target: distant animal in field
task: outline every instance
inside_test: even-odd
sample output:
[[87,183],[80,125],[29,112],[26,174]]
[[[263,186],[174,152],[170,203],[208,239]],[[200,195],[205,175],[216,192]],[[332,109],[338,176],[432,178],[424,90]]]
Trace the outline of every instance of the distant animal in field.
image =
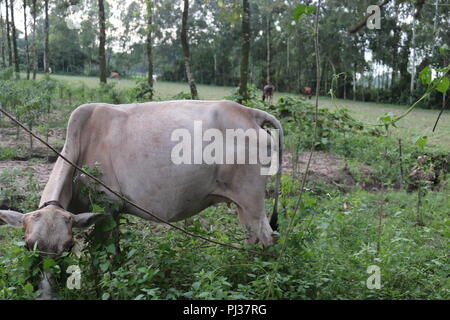
[[120,80],[121,78],[120,74],[117,72],[111,72],[110,74],[110,78],[113,79],[115,79]]
[[305,86],[303,89],[304,95],[305,93],[306,97],[307,95],[310,100],[312,96],[312,88]]
[[158,76],[154,74],[152,76],[153,82],[157,82],[158,78]]
[[264,86],[263,91],[262,101],[266,101],[266,98],[269,104],[272,104],[273,96],[273,94],[275,90],[275,86],[271,84],[268,84]]

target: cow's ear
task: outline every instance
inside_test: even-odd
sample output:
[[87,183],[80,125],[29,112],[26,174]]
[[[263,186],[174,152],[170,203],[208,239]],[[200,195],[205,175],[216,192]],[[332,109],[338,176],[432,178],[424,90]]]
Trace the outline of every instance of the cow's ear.
[[0,210],[0,225],[7,224],[8,224],[15,227],[22,227],[23,225],[23,221],[24,215],[21,213],[15,211],[5,210]]
[[81,213],[83,214],[79,214],[72,216],[74,217],[74,221],[73,226],[77,228],[86,228],[94,224],[99,220],[107,216],[107,214],[103,213]]

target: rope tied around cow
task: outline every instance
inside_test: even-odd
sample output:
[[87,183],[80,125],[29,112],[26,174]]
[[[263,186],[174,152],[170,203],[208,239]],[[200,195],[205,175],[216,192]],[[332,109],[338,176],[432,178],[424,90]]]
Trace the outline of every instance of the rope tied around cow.
[[[74,168],[100,185],[126,203],[145,213],[159,222],[164,224],[191,237],[197,238],[211,243],[232,249],[246,252],[257,255],[274,257],[274,253],[263,251],[258,251],[242,247],[238,247],[232,244],[222,242],[193,233],[170,222],[160,218],[144,208],[133,202],[111,188],[99,179],[74,163],[63,155],[48,143],[41,138],[25,126],[13,116],[4,110],[0,102],[0,112],[2,113],[13,122],[52,151],[59,157],[65,161]],[[55,204],[49,202],[56,202],[54,201],[49,201],[42,206],[55,205]]]

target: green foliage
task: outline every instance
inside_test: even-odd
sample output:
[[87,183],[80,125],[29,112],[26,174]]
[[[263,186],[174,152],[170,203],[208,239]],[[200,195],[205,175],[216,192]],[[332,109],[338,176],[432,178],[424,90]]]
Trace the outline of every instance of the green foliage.
[[13,149],[9,148],[3,148],[1,149],[0,150],[0,161],[11,160],[12,160],[17,156],[17,152]]
[[154,94],[154,90],[153,89],[149,84],[147,80],[148,79],[138,79],[136,82],[136,86],[133,90],[133,94],[138,101],[148,101],[152,100]]
[[181,92],[180,92],[172,97],[172,100],[191,100],[192,98],[191,94],[189,93],[187,93],[183,91]]
[[261,90],[259,90],[256,86],[252,84],[248,84],[247,87],[247,93],[248,97],[246,101],[239,93],[239,88],[236,88],[230,96],[226,96],[225,99],[234,101],[238,102],[239,101],[243,101],[242,103],[250,107],[258,108],[260,109],[264,109],[265,104],[260,100],[261,94]]
[[303,4],[298,6],[294,9],[293,16],[293,20],[295,21],[299,21],[302,16],[305,15],[310,15],[314,13],[316,9],[316,6],[311,6],[303,5]]
[[[316,110],[313,105],[296,98],[287,97],[285,98],[280,98],[277,104],[269,108],[269,110],[283,120],[286,133],[286,138],[288,147],[304,149],[311,147],[312,138],[315,132],[315,124]],[[342,108],[331,111],[326,108],[321,108],[317,110],[317,134],[315,150],[330,150],[333,144],[333,139],[343,135],[360,134],[374,136],[378,136],[382,133],[376,129],[366,129],[361,122],[354,119],[350,114],[348,109]]]

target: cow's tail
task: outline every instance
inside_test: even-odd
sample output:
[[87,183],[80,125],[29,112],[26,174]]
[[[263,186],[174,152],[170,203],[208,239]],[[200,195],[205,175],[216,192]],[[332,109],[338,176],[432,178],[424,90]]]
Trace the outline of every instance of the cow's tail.
[[260,110],[256,110],[256,121],[261,128],[265,123],[269,123],[279,131],[278,140],[279,147],[278,158],[278,169],[276,174],[275,197],[273,212],[270,221],[270,225],[273,230],[277,230],[278,226],[278,200],[280,191],[280,187],[282,168],[283,143],[284,137],[283,129],[281,123],[275,117],[268,113],[264,111]]

